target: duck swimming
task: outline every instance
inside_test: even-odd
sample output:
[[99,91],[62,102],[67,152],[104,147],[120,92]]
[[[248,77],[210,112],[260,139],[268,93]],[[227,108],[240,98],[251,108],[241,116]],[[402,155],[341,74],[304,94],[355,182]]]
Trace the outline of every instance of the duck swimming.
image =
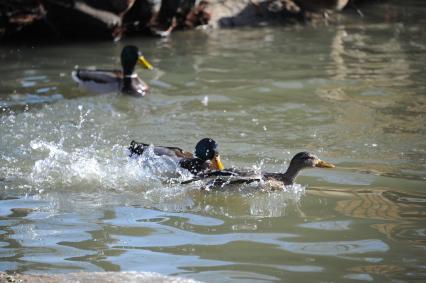
[[289,167],[285,173],[267,173],[269,172],[260,173],[250,170],[240,170],[235,168],[225,169],[221,171],[216,171],[206,172],[198,175],[194,178],[181,183],[185,184],[204,179],[208,180],[207,184],[204,188],[210,189],[209,188],[228,185],[243,184],[249,184],[255,182],[265,182],[273,189],[283,188],[285,186],[293,184],[301,170],[309,168],[334,168],[335,165],[321,160],[315,155],[308,152],[299,152],[291,159]]
[[153,69],[153,67],[139,51],[137,47],[132,45],[127,45],[122,49],[121,56],[121,60],[122,70],[108,70],[86,69],[77,69],[72,72],[72,78],[81,86],[90,91],[99,93],[118,92],[129,95],[138,97],[143,96],[147,93],[149,86],[143,81],[142,81],[134,71],[136,64],[138,63],[147,69]]
[[[195,155],[190,152],[180,149],[182,148],[165,146],[153,146],[154,155],[163,156],[168,156],[177,160],[180,167],[186,169],[195,175],[212,170],[222,170],[224,167],[220,159],[220,156],[218,150],[218,144],[212,138],[203,138],[196,144],[195,151]],[[142,155],[144,151],[148,149],[149,144],[132,141],[129,148],[130,152],[130,157]]]

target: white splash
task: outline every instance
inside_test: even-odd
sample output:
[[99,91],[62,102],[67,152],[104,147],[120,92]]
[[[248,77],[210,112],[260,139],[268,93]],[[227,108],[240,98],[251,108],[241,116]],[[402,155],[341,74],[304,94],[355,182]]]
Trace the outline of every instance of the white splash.
[[46,157],[36,161],[29,176],[29,181],[39,185],[54,187],[59,185],[64,186],[77,186],[90,184],[93,187],[104,187],[116,190],[121,190],[134,187],[147,185],[151,181],[158,182],[175,182],[189,177],[189,172],[179,167],[176,160],[169,157],[159,156],[155,155],[152,146],[145,151],[142,156],[135,158],[129,158],[125,149],[118,145],[113,146],[113,151],[121,151],[121,154],[114,154],[105,156],[98,154],[98,150],[91,147],[83,148],[76,148],[69,152],[63,149],[60,143],[56,144],[42,141],[35,141],[30,143],[32,149],[40,154],[47,153]]
[[208,105],[209,100],[208,96],[204,96],[204,97],[201,102],[206,108]]

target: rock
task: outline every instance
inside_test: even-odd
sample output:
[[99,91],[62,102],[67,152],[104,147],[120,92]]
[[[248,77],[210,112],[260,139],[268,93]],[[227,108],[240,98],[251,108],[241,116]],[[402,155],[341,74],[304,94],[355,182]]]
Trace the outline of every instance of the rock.
[[349,0],[294,0],[295,2],[303,8],[311,11],[332,10],[341,10],[348,4]]
[[124,33],[142,33],[160,36],[167,36],[175,29],[189,29],[208,24],[213,27],[224,27],[266,25],[294,22],[327,21],[325,10],[340,10],[347,5],[349,0],[0,0],[0,35],[5,37],[16,34],[26,41],[32,38],[74,38],[78,37],[120,39]]
[[207,10],[211,17],[209,24],[213,27],[231,27],[252,25],[250,26],[284,23],[288,23],[295,20],[298,21],[303,19],[303,12],[295,2],[291,0],[265,0],[261,1],[249,0],[225,0],[221,1],[214,1]]
[[122,25],[122,20],[123,16],[133,5],[135,1],[119,0],[110,0],[106,1],[98,0],[75,0],[66,4],[57,0],[55,1],[49,1],[45,4],[48,12],[46,19],[51,34],[64,38],[71,37],[86,37],[111,38],[116,40],[120,38],[123,32]]
[[19,274],[9,275],[3,272],[0,272],[0,283],[22,282],[23,283],[75,283],[110,283],[123,282],[146,283],[154,282],[157,283],[193,283],[200,282],[190,279],[165,276],[157,273],[147,272],[92,272],[94,273],[85,272],[51,275],[29,275]]
[[41,20],[46,14],[45,7],[40,3],[36,1],[30,0],[2,0],[0,3],[0,38],[10,33],[14,33],[20,31],[24,27],[32,24],[37,21]]
[[208,1],[203,0],[193,9],[189,11],[184,19],[183,24],[184,28],[186,28],[191,29],[201,25],[207,25],[211,19],[211,15],[207,10],[210,4]]

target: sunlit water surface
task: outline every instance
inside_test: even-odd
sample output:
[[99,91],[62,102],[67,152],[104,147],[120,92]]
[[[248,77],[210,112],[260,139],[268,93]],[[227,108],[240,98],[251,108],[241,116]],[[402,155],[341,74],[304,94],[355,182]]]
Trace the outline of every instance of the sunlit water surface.
[[[169,39],[127,39],[119,43],[78,43],[38,47],[9,45],[0,47],[0,200],[0,270],[33,273],[53,273],[87,271],[152,271],[210,282],[342,282],[365,281],[370,282],[426,280],[426,121],[426,48],[424,19],[405,24],[394,18],[390,23],[362,21],[354,16],[344,25],[325,27],[268,28],[199,32],[176,33]],[[305,170],[295,186],[272,192],[262,191],[256,186],[209,192],[199,191],[199,183],[183,186],[178,183],[190,177],[184,170],[178,170],[172,161],[158,158],[149,153],[138,159],[128,159],[126,148],[132,139],[153,143],[180,146],[190,151],[202,137],[214,137],[219,143],[225,167],[235,166],[270,171],[284,171],[293,154],[305,149],[338,166],[334,170]],[[111,94],[93,96],[78,88],[70,78],[70,72],[76,65],[106,68],[119,65],[118,56],[123,44],[138,44],[157,69],[152,72],[138,70],[153,89],[148,97],[137,99]]]

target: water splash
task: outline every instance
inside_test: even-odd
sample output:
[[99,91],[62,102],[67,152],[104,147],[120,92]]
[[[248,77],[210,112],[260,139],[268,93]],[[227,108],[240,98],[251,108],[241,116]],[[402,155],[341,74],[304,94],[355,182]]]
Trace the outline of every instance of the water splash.
[[[294,185],[284,186],[283,190],[277,191],[271,191],[261,195],[257,195],[256,197],[250,198],[249,205],[250,203],[250,215],[254,216],[269,217],[278,217],[286,215],[286,210],[289,205],[294,205],[298,208],[298,203],[301,199],[305,192],[306,187],[298,184],[292,184]],[[261,188],[265,189],[265,185]]]
[[48,156],[35,161],[34,165],[28,177],[29,182],[44,188],[73,187],[96,188],[102,187],[107,189],[120,190],[129,190],[138,188],[157,186],[164,184],[172,184],[177,182],[183,178],[189,178],[189,172],[179,167],[176,160],[166,157],[161,157],[154,154],[153,148],[148,148],[140,158],[128,158],[126,149],[120,145],[113,146],[111,155],[98,155],[99,149],[92,147],[76,148],[66,151],[60,141],[56,143],[37,140],[30,143],[31,148],[35,151]]
[[[111,102],[101,100],[96,103],[80,101],[66,101],[44,106],[36,112],[31,110],[20,113],[10,112],[0,116],[0,132],[5,146],[0,154],[3,161],[0,165],[0,185],[4,185],[9,192],[41,199],[50,203],[51,214],[60,211],[90,210],[107,205],[133,205],[153,208],[165,211],[199,211],[217,213],[231,217],[248,216],[261,217],[270,217],[284,214],[290,198],[297,202],[300,196],[282,190],[271,194],[260,192],[262,184],[239,187],[234,193],[233,201],[243,204],[244,212],[233,211],[234,204],[222,206],[227,203],[228,193],[219,192],[220,206],[206,191],[200,191],[200,183],[184,186],[179,183],[192,177],[188,171],[179,167],[177,160],[169,157],[161,157],[154,154],[153,147],[149,147],[140,157],[130,159],[126,141],[130,139],[121,125],[125,122],[127,115],[114,115],[114,122],[111,123]],[[263,165],[263,160],[251,169],[261,172]],[[110,135],[108,131],[113,131],[115,135]]]

